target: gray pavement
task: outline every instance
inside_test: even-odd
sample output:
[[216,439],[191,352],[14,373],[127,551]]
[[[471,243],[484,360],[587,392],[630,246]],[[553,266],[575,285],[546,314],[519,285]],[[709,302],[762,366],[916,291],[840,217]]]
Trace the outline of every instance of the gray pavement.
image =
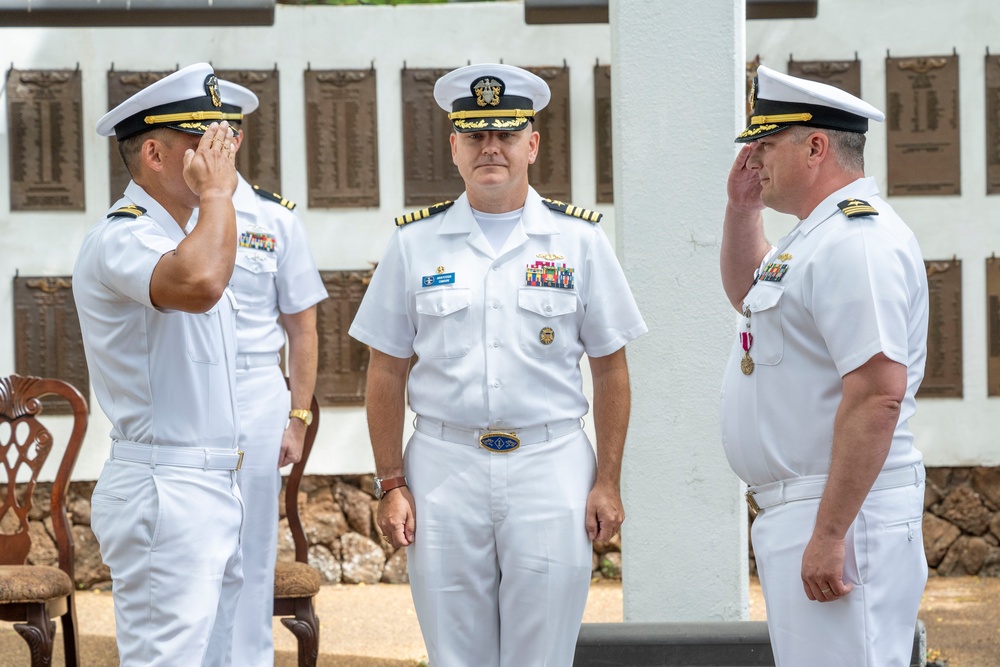
[[[316,601],[317,614],[321,620],[320,667],[415,667],[426,664],[426,654],[407,585],[325,585]],[[948,667],[1000,667],[1000,579],[981,579],[977,577],[939,578],[930,578],[923,600],[920,616],[927,626],[928,648]],[[81,667],[116,667],[118,663],[115,649],[113,605],[110,593],[83,591],[77,593],[77,607],[82,632],[81,647]],[[584,622],[622,622],[621,584],[598,582],[591,587]],[[0,667],[28,667],[30,660],[26,645],[7,623],[0,623]],[[295,667],[295,639],[276,619],[274,626],[277,667]],[[750,590],[750,620],[764,620],[766,616],[758,582],[752,580]],[[52,665],[63,666],[61,635],[57,635],[57,652]]]

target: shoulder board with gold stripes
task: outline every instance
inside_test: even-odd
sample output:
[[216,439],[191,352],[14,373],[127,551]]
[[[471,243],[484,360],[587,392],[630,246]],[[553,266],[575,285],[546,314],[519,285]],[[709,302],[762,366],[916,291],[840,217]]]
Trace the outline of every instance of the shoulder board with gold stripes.
[[560,201],[548,199],[542,199],[543,203],[552,210],[595,223],[599,223],[603,216],[601,213],[569,204]]
[[108,214],[107,217],[126,217],[134,219],[138,218],[146,213],[146,209],[140,206],[132,204],[118,209]]
[[878,215],[878,211],[867,202],[859,199],[849,199],[841,202],[837,205],[840,209],[848,218],[852,218]]
[[294,210],[296,206],[295,203],[282,197],[281,195],[263,190],[258,185],[253,185],[254,192],[259,196],[263,198],[274,202],[290,210]]
[[437,203],[427,208],[421,209],[395,218],[395,222],[396,226],[400,226],[429,217],[446,210],[454,204],[454,201],[448,200],[443,202]]

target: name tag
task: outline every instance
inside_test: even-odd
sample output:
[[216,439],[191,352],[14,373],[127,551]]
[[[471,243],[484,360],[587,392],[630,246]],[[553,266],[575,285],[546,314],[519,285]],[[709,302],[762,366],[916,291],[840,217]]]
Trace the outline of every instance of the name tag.
[[422,285],[425,287],[429,287],[441,285],[451,284],[455,283],[455,272],[447,273],[424,276],[422,279]]

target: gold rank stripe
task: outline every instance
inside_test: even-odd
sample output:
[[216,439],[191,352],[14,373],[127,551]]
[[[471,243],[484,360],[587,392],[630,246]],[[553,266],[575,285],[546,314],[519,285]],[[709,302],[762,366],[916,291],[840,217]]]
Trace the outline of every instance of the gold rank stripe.
[[198,111],[194,112],[188,112],[147,116],[143,119],[146,124],[150,124],[172,123],[181,121],[204,120],[240,120],[244,117],[242,113],[228,113],[216,111]]
[[429,217],[435,214],[445,210],[455,203],[449,199],[448,201],[438,203],[426,208],[422,209],[399,216],[394,219],[396,226],[400,226]]
[[799,113],[795,114],[787,114],[769,115],[753,116],[750,121],[750,125],[771,124],[798,122],[805,122],[811,120],[813,114],[807,113]]
[[590,222],[598,223],[602,219],[603,214],[592,210],[565,203],[560,201],[548,199],[543,199],[543,203],[551,209],[568,215],[586,220]]
[[450,120],[463,120],[469,118],[500,118],[504,117],[523,118],[533,118],[535,114],[534,110],[510,109],[502,109],[498,110],[473,110],[452,112],[447,115]]

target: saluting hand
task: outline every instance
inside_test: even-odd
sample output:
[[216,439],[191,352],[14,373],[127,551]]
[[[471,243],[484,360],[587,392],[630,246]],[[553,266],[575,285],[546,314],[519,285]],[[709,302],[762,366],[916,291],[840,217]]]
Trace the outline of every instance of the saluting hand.
[[183,176],[189,188],[200,197],[216,194],[231,198],[237,186],[237,178],[235,166],[235,157],[238,150],[227,120],[220,123],[212,123],[202,137],[196,150],[188,149],[185,154]]
[[729,175],[727,185],[727,192],[729,199],[729,206],[740,211],[760,211],[765,207],[761,199],[762,189],[757,171],[749,168],[747,163],[756,147],[757,143],[749,143],[743,145],[735,160]]

